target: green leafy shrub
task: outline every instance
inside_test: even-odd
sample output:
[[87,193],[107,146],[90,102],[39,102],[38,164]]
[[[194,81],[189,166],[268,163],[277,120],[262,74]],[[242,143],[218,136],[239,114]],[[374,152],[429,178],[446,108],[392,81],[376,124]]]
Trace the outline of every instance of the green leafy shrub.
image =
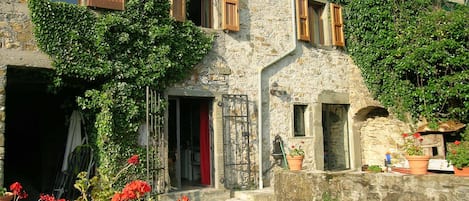
[[437,122],[451,119],[469,123],[469,92],[467,63],[469,62],[469,6],[453,4],[443,1],[422,0],[410,1],[366,0],[357,1],[349,0],[341,0],[340,2],[345,5],[345,30],[347,45],[347,50],[351,55],[354,61],[361,69],[365,82],[375,98],[401,119],[405,121],[414,122],[420,117],[424,117],[434,126]]
[[[133,0],[126,1],[126,11],[104,11],[96,13],[82,6],[60,2],[52,2],[48,0],[29,0],[28,4],[34,26],[34,34],[41,50],[51,56],[55,70],[54,90],[58,91],[66,87],[77,89],[84,92],[76,98],[78,107],[84,110],[86,119],[92,127],[88,128],[92,144],[96,153],[98,169],[101,175],[113,175],[119,171],[119,162],[136,153],[141,155],[145,150],[137,144],[138,128],[145,115],[145,86],[157,90],[163,90],[168,86],[185,78],[196,64],[205,56],[211,47],[212,37],[208,36],[191,22],[177,22],[169,16],[170,1],[146,0],[147,1]],[[123,185],[132,178],[123,177],[118,183]],[[133,170],[144,175],[143,167]]]

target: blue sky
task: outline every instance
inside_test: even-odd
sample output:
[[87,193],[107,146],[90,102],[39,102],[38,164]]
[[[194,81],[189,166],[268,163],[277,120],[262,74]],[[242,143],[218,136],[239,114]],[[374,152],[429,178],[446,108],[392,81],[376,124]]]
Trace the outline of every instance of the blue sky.
[[57,1],[66,2],[74,4],[78,3],[77,2],[77,0],[51,0],[53,1]]

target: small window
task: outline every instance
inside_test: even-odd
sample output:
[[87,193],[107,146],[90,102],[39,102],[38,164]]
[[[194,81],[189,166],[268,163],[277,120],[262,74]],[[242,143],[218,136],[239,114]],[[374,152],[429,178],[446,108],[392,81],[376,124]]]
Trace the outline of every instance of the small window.
[[326,11],[325,13],[326,4],[322,3],[312,0],[296,0],[296,7],[297,27],[298,39],[303,41],[307,41],[313,44],[318,45],[324,45],[331,44],[337,46],[345,46],[343,31],[343,23],[342,18],[341,7],[338,5],[330,3],[331,13],[330,11],[331,24],[331,28],[324,26],[327,21],[328,17]]
[[313,1],[308,8],[308,12],[310,13],[310,24],[311,36],[310,41],[315,44],[325,45],[324,44],[324,34],[323,17],[323,13],[325,5],[325,4],[314,2]]
[[[219,28],[219,25],[213,23],[217,21],[215,18],[219,15],[213,14],[214,10],[221,9],[222,13],[222,23],[223,29],[228,30],[235,31],[239,31],[239,17],[238,10],[239,0],[223,0],[223,4],[217,4],[218,0],[194,0],[190,1],[184,0],[171,0],[171,8],[170,12],[171,16],[175,18],[175,20],[183,22],[186,20],[192,21],[195,25],[207,28]],[[219,5],[223,8],[219,8],[213,7]]]
[[305,136],[305,117],[307,105],[294,105],[294,136],[296,137]]

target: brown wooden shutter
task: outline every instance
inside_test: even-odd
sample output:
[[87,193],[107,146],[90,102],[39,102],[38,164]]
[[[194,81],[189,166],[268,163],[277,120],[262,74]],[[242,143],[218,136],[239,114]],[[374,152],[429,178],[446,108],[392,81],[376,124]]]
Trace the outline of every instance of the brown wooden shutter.
[[343,28],[342,13],[341,8],[339,5],[331,3],[330,5],[331,9],[332,32],[332,41],[333,45],[338,46],[345,46],[345,42],[344,37]]
[[301,40],[306,41],[310,41],[310,32],[308,12],[308,0],[296,0],[296,4],[297,30],[298,38]]
[[171,0],[171,6],[170,15],[175,18],[176,21],[184,22],[186,19],[186,0]]
[[239,23],[239,15],[238,11],[239,5],[239,1],[237,0],[224,0],[223,3],[223,29],[228,30],[235,31],[239,31],[240,28]]
[[125,1],[123,0],[87,0],[86,6],[91,7],[102,8],[106,9],[119,10],[124,10],[124,5]]

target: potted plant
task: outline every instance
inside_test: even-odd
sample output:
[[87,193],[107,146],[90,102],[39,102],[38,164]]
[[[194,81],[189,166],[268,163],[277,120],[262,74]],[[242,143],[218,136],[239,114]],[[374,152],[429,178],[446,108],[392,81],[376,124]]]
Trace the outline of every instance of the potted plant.
[[289,152],[287,156],[286,156],[288,164],[290,170],[301,170],[302,168],[302,164],[305,154],[303,147],[302,149],[302,144],[304,144],[303,140],[299,145],[293,145],[289,148]]
[[427,172],[428,166],[430,156],[424,154],[423,148],[421,144],[423,140],[423,138],[420,133],[416,132],[412,134],[404,133],[403,132],[402,136],[404,139],[404,143],[402,146],[403,151],[404,149],[406,159],[408,161],[411,174],[419,175],[428,173]]
[[24,190],[22,186],[19,182],[13,182],[15,183],[11,184],[9,188],[11,192],[7,191],[8,190],[4,187],[1,187],[0,190],[0,201],[10,201],[12,200],[17,201],[20,199],[28,198],[26,197],[28,196],[27,194]]
[[460,141],[456,140],[454,143],[448,144],[448,151],[446,156],[446,160],[447,160],[449,164],[453,165],[455,175],[460,176],[469,176],[469,135],[465,134],[467,135],[462,135],[463,137],[464,138]]

